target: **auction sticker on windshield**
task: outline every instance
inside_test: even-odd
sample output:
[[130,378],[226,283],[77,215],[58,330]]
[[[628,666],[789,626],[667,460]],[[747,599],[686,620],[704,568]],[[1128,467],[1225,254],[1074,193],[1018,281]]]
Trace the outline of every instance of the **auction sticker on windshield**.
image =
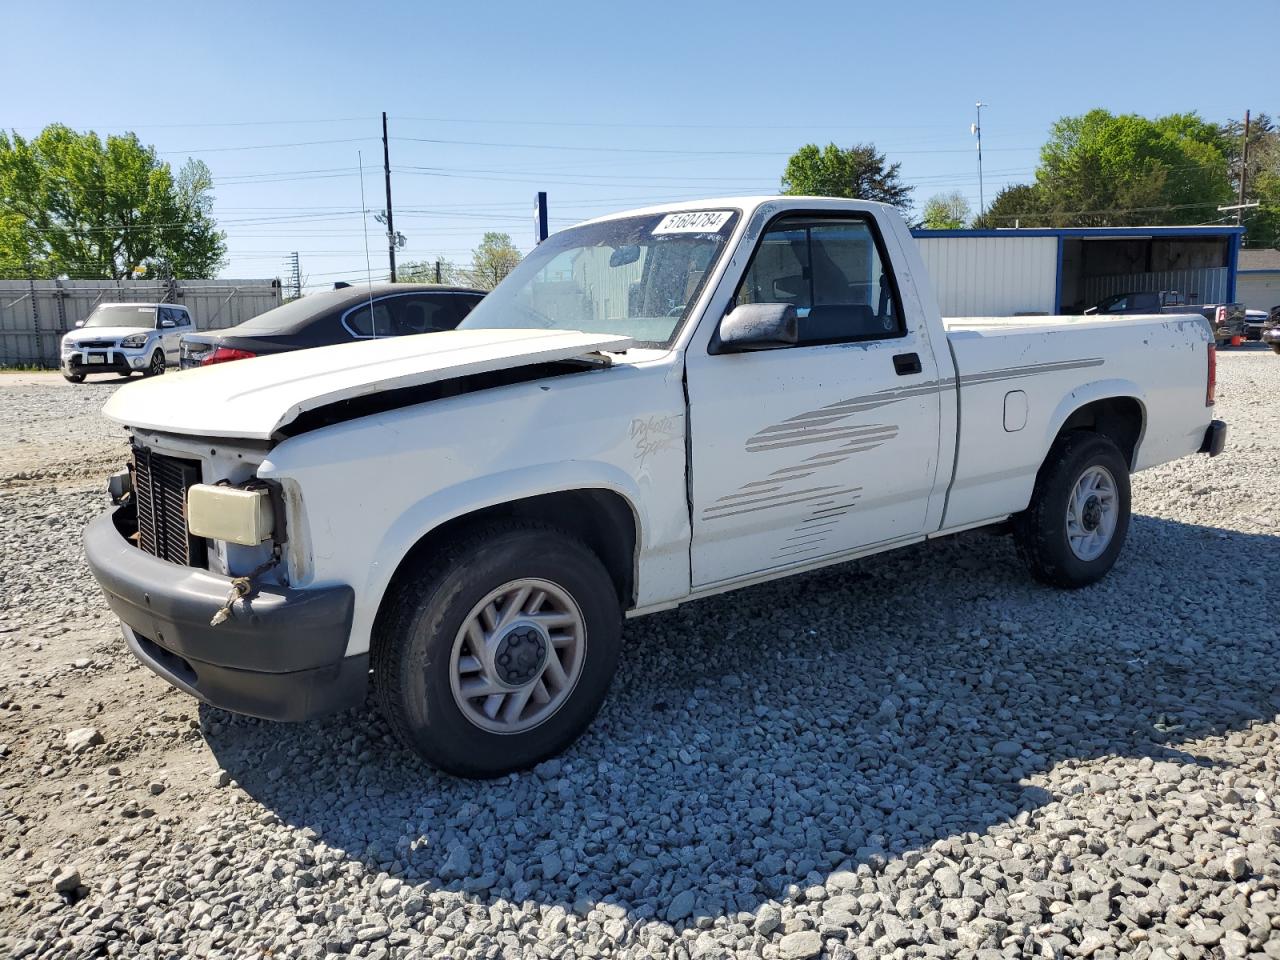
[[714,233],[719,231],[732,215],[732,211],[693,211],[667,214],[652,230],[653,235],[680,233]]

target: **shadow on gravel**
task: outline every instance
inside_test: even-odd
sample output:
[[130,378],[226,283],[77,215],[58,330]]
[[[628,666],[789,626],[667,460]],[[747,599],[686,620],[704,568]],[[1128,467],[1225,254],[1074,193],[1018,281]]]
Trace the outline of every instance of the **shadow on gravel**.
[[881,866],[896,853],[999,825],[1054,800],[1052,793],[1024,781],[1054,769],[1054,790],[1092,789],[1083,761],[1113,755],[1196,762],[1179,744],[1275,715],[1280,706],[1280,603],[1260,580],[1280,553],[1280,537],[1241,534],[1138,516],[1120,564],[1106,582],[1075,593],[1058,592],[1029,582],[1005,538],[972,535],[756,587],[627,624],[625,655],[610,698],[591,731],[560,759],[528,773],[479,784],[438,775],[394,744],[373,710],[302,726],[275,725],[203,710],[210,746],[225,769],[268,809],[367,866],[414,883],[469,891],[480,900],[534,900],[584,912],[602,901],[616,904],[632,918],[670,918],[679,928],[697,917],[753,909],[791,884],[824,883],[833,871]]

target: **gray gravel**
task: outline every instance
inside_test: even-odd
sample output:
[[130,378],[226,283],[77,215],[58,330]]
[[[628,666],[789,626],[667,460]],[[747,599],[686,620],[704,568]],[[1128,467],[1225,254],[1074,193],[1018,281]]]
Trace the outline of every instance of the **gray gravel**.
[[[132,664],[79,559],[78,528],[100,505],[101,467],[0,483],[0,954],[16,957],[766,957],[1280,957],[1280,596],[1273,585],[1280,551],[1280,430],[1262,420],[1280,390],[1280,357],[1248,349],[1220,356],[1219,414],[1233,425],[1227,455],[1173,463],[1135,478],[1136,523],[1117,570],[1102,584],[1069,594],[1031,584],[1006,539],[978,533],[717,598],[626,625],[624,658],[612,694],[592,731],[565,755],[524,774],[478,784],[441,777],[399,748],[371,709],[303,726],[270,725],[198,706]],[[0,377],[0,461],[15,437],[14,404],[54,411],[85,450],[112,451],[119,439],[62,383],[7,387]]]

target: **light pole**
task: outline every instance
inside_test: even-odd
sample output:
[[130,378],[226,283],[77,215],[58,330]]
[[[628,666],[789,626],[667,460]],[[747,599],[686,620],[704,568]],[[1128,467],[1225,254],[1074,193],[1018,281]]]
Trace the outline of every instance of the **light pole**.
[[987,105],[980,101],[976,101],[976,121],[971,127],[971,131],[976,138],[977,158],[979,182],[979,216],[983,215],[985,209],[982,166],[981,133],[981,108]]

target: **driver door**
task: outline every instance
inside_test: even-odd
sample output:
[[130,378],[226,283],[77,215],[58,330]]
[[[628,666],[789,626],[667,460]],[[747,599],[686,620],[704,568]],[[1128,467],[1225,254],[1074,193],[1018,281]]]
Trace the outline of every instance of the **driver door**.
[[771,222],[761,236],[729,309],[740,303],[787,303],[797,307],[799,340],[794,346],[735,353],[690,350],[686,358],[692,445],[692,579],[694,590],[724,584],[772,571],[818,563],[871,546],[920,536],[939,461],[940,399],[937,366],[919,327],[923,317],[906,317],[888,256],[873,215],[785,214]]

